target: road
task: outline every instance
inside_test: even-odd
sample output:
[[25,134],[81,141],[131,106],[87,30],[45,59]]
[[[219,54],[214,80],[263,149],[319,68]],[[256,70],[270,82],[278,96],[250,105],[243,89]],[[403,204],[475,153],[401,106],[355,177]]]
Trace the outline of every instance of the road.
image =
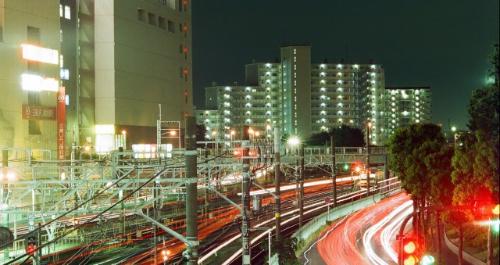
[[[411,214],[413,210],[412,203],[406,194],[402,193],[387,198],[372,206],[364,209],[342,219],[333,224],[304,254],[304,264],[325,264],[329,265],[340,264],[361,264],[392,265],[397,264],[397,244],[396,236],[405,217]],[[458,264],[457,258],[443,243],[443,258],[447,264]],[[408,233],[411,228],[411,221],[404,232]],[[470,264],[464,261],[464,264]]]
[[306,264],[375,264],[379,265],[392,264],[396,264],[397,256],[394,248],[395,236],[404,217],[412,212],[411,202],[406,194],[401,193],[385,199],[374,205],[366,208],[353,214],[334,224],[320,239],[314,247],[313,254],[309,255],[310,251],[306,252]]

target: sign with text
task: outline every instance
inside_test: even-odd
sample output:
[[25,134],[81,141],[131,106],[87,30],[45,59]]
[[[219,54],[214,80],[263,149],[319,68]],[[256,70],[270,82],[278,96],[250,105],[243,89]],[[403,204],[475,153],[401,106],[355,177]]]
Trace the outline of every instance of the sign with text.
[[65,87],[60,87],[59,91],[57,94],[57,157],[60,161],[65,159],[65,135],[66,119],[66,115],[65,92]]
[[23,104],[22,107],[22,119],[27,120],[55,120],[56,118],[56,109],[52,107],[47,107],[31,105]]

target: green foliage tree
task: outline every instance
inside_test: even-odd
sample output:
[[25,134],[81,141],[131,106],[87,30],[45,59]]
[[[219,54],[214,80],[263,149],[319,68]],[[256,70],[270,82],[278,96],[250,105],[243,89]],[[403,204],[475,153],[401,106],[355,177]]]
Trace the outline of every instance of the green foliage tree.
[[495,77],[495,82],[483,88],[474,91],[470,100],[468,110],[470,118],[468,124],[470,132],[462,135],[458,138],[452,162],[452,181],[455,186],[453,193],[453,204],[461,207],[461,211],[462,217],[451,216],[447,220],[459,228],[460,232],[460,252],[462,251],[463,233],[462,229],[464,223],[472,219],[474,207],[478,204],[498,202],[499,182],[499,169],[498,165],[499,157],[499,111],[500,108],[499,101],[500,96],[498,82],[498,44],[492,59],[492,69],[489,74]]
[[329,132],[322,132],[312,135],[307,141],[307,145],[326,145],[330,143],[330,136],[332,135],[334,136],[335,146],[356,147],[360,147],[365,146],[364,135],[361,129],[344,125],[338,128],[331,128]]
[[414,219],[414,225],[425,235],[429,234],[430,211],[419,211],[424,207],[431,205],[438,207],[442,207],[451,201],[451,195],[453,188],[450,177],[450,169],[452,154],[452,149],[447,145],[440,126],[433,124],[414,124],[407,127],[398,129],[391,138],[388,145],[389,161],[389,166],[394,173],[399,177],[402,183],[402,187],[409,193],[414,201],[414,205],[419,215],[416,221]]

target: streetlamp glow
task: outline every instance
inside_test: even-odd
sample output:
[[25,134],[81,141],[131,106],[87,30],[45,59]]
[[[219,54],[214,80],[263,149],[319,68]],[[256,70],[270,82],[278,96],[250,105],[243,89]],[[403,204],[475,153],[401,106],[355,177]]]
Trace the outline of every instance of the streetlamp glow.
[[17,178],[15,174],[16,173],[9,171],[11,172],[8,172],[6,176],[7,176],[7,180],[11,182],[16,180]]
[[301,142],[298,136],[292,136],[288,139],[287,143],[292,147],[298,146]]
[[456,132],[457,128],[456,126],[452,126],[451,129],[452,132]]

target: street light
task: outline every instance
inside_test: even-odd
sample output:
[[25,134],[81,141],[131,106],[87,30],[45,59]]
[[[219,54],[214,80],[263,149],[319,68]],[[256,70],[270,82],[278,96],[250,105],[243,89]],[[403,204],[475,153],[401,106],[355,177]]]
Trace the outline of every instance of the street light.
[[293,136],[289,137],[289,138],[287,142],[289,146],[290,145],[292,147],[297,147],[301,142],[299,137],[297,136]]
[[457,128],[456,126],[452,126],[451,129],[452,132],[456,132]]
[[9,182],[12,182],[16,180],[17,178],[14,172],[10,171],[6,171],[8,172],[6,174],[0,171],[0,181],[4,180],[4,179]]

